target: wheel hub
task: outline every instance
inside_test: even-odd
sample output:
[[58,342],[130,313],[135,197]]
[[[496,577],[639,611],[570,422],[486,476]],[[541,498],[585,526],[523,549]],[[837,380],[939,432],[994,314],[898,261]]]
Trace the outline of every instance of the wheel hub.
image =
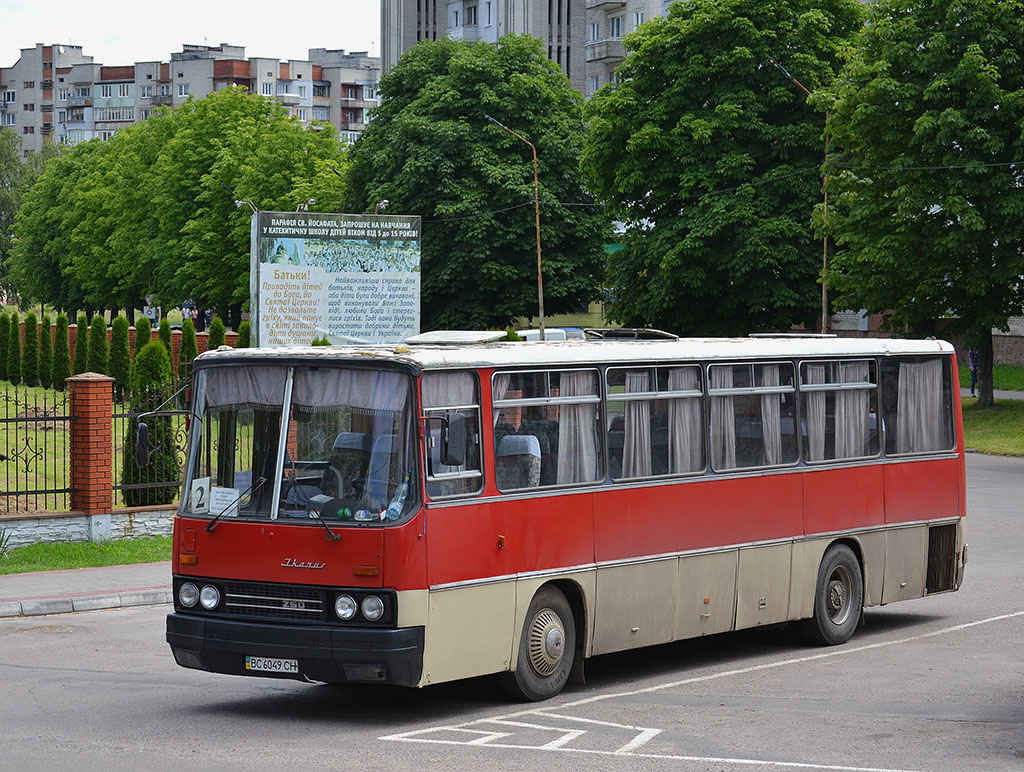
[[541,676],[547,676],[554,672],[562,660],[564,654],[565,640],[565,632],[563,622],[556,613],[550,609],[542,609],[534,618],[529,628],[528,647],[530,664],[535,672]]

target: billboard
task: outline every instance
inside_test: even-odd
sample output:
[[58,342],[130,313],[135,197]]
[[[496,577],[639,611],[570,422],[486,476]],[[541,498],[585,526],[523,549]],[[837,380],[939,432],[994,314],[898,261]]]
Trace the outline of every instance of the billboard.
[[420,312],[420,216],[334,214],[306,212],[257,212],[252,216],[251,238],[250,316],[254,346],[309,345],[314,338],[326,337],[333,343],[397,343],[419,332]]

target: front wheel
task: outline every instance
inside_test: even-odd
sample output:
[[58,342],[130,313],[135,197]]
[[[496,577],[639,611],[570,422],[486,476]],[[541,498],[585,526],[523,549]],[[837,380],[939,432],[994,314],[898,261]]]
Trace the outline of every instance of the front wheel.
[[812,642],[824,645],[837,645],[845,642],[851,637],[857,626],[863,606],[863,583],[861,567],[855,553],[847,545],[835,544],[826,551],[819,569],[815,597],[813,618],[803,621],[803,630],[806,637]]
[[529,607],[520,640],[517,666],[508,676],[510,689],[516,697],[531,701],[545,700],[558,694],[565,685],[571,670],[575,653],[575,626],[571,608],[563,593],[556,588],[548,586],[541,589],[533,598]]

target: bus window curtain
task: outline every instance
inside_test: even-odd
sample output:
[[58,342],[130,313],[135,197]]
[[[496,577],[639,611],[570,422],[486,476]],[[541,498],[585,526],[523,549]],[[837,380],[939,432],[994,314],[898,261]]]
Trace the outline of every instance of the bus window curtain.
[[[697,398],[670,399],[668,407],[669,445],[669,471],[674,474],[698,471],[704,467],[702,419],[702,401]],[[696,368],[671,368],[668,379],[668,390],[673,391],[695,390],[699,388],[699,378]]]
[[[868,455],[869,415],[869,404],[870,394],[868,389],[836,391],[835,419],[836,458],[850,458]],[[865,362],[849,362],[839,364],[841,383],[867,383],[869,379],[869,364]]]
[[[597,479],[598,455],[598,445],[595,431],[598,405],[594,403],[579,404],[563,404],[559,406],[558,425],[558,456],[556,481],[559,485]],[[573,396],[596,395],[595,372],[562,372],[560,380],[560,396],[568,397]]]
[[421,391],[423,407],[428,408],[476,404],[476,380],[472,373],[466,372],[430,372],[423,375],[421,382]]
[[[501,373],[494,376],[492,383],[492,400],[500,400],[504,398],[509,388],[511,381],[511,375],[507,373]],[[496,408],[493,411],[493,422],[492,426],[497,426],[500,410]]]
[[[825,459],[826,407],[826,393],[822,391],[808,391],[803,394],[805,405],[806,427],[807,432],[809,461],[821,461]],[[826,367],[823,363],[819,365],[807,365],[805,370],[806,384],[825,384]]]
[[[627,478],[650,476],[652,468],[651,437],[650,419],[651,405],[650,400],[625,401],[623,456],[623,476]],[[625,393],[649,392],[649,375],[646,371],[634,372],[626,371],[625,376]]]
[[[715,469],[730,469],[736,467],[736,447],[734,399],[730,396],[713,396],[711,400],[711,416],[712,464]],[[731,367],[711,367],[711,387],[718,389],[733,388],[733,373]]]
[[948,448],[942,405],[942,361],[937,359],[921,363],[900,362],[899,366],[897,404],[897,453],[908,453]]
[[[769,465],[781,464],[782,454],[781,395],[776,393],[762,395],[760,399],[761,405],[762,431],[765,453],[765,463]],[[762,386],[779,386],[779,365],[763,365],[761,369]]]

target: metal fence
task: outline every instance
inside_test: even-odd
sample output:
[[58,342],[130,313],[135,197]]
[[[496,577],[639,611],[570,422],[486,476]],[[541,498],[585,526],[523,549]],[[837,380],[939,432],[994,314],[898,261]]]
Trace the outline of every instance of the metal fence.
[[[112,429],[113,433],[113,451],[112,470],[114,497],[114,506],[140,506],[173,504],[179,497],[188,431],[184,398],[185,392],[178,393],[178,386],[170,386],[134,394],[129,404],[114,404]],[[148,428],[147,457],[141,465],[136,457],[136,440],[139,415],[147,413],[143,419]]]
[[68,414],[68,393],[6,384],[1,395],[0,426],[0,514],[9,514],[68,510],[70,495],[70,425],[73,418]]

